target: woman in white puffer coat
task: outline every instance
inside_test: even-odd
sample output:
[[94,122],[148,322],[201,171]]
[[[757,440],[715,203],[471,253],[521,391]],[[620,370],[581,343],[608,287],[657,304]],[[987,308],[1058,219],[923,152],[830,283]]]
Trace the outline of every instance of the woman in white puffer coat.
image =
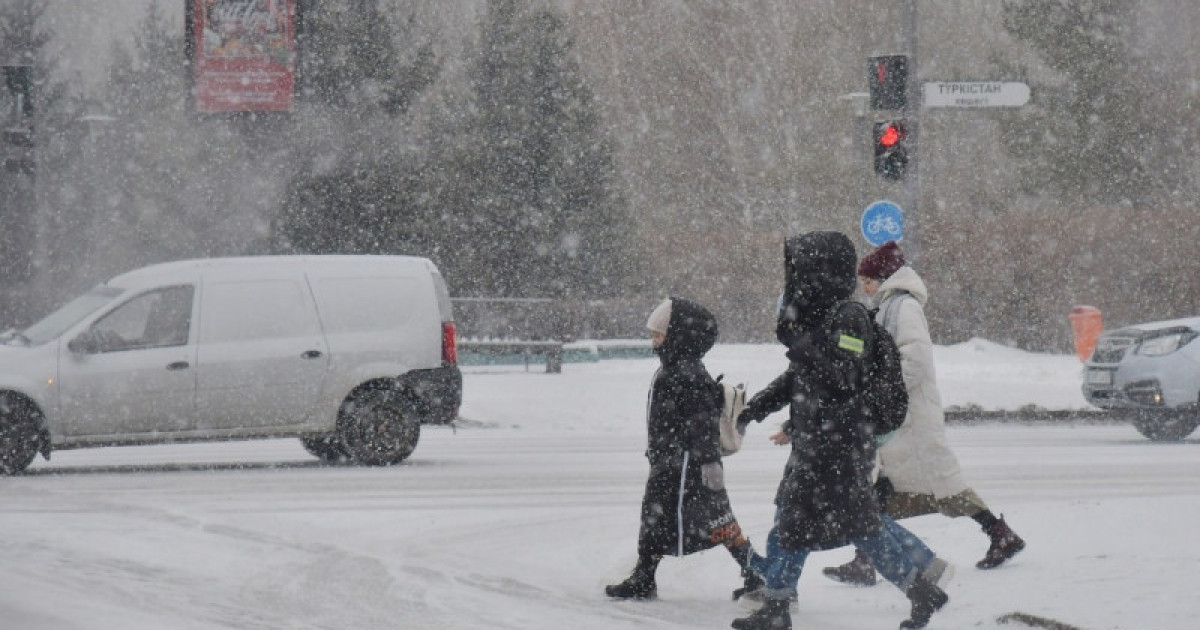
[[[876,320],[892,334],[900,350],[903,376],[909,397],[907,416],[902,426],[889,436],[880,449],[880,483],[886,496],[885,511],[895,519],[939,512],[949,517],[969,516],[980,524],[991,543],[985,557],[976,564],[978,568],[989,569],[1000,565],[1024,548],[1025,542],[1012,531],[1002,517],[996,517],[978,494],[967,485],[956,457],[950,448],[945,431],[943,407],[937,385],[932,343],[924,311],[928,298],[927,287],[915,270],[905,264],[903,254],[896,242],[888,242],[859,261],[858,274],[864,291],[878,308]],[[825,575],[838,581],[864,585],[875,584],[875,572],[866,558],[857,556],[849,564],[824,569]]]

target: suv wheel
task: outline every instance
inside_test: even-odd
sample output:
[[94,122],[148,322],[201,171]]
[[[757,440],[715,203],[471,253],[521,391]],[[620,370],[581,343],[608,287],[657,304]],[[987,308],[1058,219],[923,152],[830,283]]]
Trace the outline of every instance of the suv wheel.
[[369,388],[358,391],[342,407],[340,420],[342,441],[351,457],[357,461],[369,465],[389,465],[398,463],[410,455],[416,448],[420,434],[420,418],[414,404],[403,391],[386,388]]
[[0,474],[11,475],[22,472],[31,464],[37,453],[40,440],[38,423],[39,413],[25,401],[4,393],[0,398]]
[[1134,414],[1133,425],[1137,431],[1147,438],[1156,441],[1179,441],[1190,435],[1200,424],[1200,411],[1194,408],[1180,411],[1141,411]]

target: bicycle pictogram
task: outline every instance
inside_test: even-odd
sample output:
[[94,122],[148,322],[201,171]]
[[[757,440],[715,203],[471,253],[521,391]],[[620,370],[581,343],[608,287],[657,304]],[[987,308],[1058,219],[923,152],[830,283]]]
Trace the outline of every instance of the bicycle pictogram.
[[899,224],[894,217],[880,215],[868,222],[867,229],[868,233],[872,235],[883,233],[883,234],[892,235],[896,234],[900,231]]

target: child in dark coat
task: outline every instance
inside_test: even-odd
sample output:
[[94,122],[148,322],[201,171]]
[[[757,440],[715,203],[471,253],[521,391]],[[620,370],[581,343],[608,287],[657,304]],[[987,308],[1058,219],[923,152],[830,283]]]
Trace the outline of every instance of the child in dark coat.
[[718,421],[722,405],[722,389],[706,370],[702,358],[713,346],[718,334],[716,319],[702,306],[689,300],[672,297],[659,305],[650,315],[647,325],[661,365],[654,377],[648,396],[648,443],[646,454],[651,466],[642,501],[637,563],[630,577],[618,584],[605,586],[607,596],[620,599],[653,599],[657,595],[655,572],[663,555],[681,556],[723,544],[742,569],[743,588],[734,591],[734,598],[763,584],[760,578],[746,567],[753,550],[732,511],[723,476]]

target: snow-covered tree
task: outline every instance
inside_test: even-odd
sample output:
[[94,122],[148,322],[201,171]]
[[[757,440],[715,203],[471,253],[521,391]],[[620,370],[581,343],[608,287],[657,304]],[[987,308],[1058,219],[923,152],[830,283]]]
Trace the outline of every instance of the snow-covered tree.
[[92,251],[93,268],[118,270],[171,259],[243,253],[256,232],[266,233],[260,207],[246,201],[260,195],[265,179],[262,156],[253,151],[257,138],[238,129],[235,119],[194,115],[189,96],[188,64],[183,40],[154,4],[150,4],[130,44],[114,43],[107,79],[88,120],[91,135],[82,148],[83,176],[79,184],[86,214],[72,227]]
[[[9,108],[0,113],[5,125],[14,124],[18,129],[32,125],[32,165],[27,162],[20,168],[0,170],[0,288],[6,295],[0,310],[3,325],[25,322],[42,313],[54,297],[43,295],[36,290],[40,278],[49,272],[48,254],[53,252],[53,246],[46,243],[46,231],[53,226],[40,210],[42,198],[58,191],[60,167],[74,154],[77,138],[73,135],[75,119],[80,109],[80,100],[69,92],[67,84],[56,74],[61,61],[50,46],[56,36],[46,16],[48,0],[11,0],[0,5],[0,56],[8,66],[31,66],[29,84],[31,101],[16,119],[9,121]],[[9,99],[8,86],[0,86],[5,92],[4,103],[11,108],[15,102]],[[18,146],[4,146],[8,158],[10,150],[23,151]],[[19,288],[21,296],[10,292]]]
[[446,155],[446,181],[440,191],[444,218],[454,220],[459,244],[445,255],[450,275],[461,293],[508,297],[563,297],[608,295],[625,288],[627,206],[615,188],[612,150],[589,85],[572,53],[573,43],[558,13],[532,8],[523,0],[490,0],[470,66],[470,109],[455,132],[453,150]]
[[1055,75],[1053,80],[1034,85],[1036,102],[1021,115],[1004,118],[1001,132],[1009,152],[1023,161],[1022,180],[1028,191],[1097,204],[1119,203],[1143,208],[1174,186],[1168,181],[1179,169],[1163,169],[1161,121],[1144,85],[1156,71],[1134,55],[1136,5],[1122,0],[1010,0],[1004,4],[1004,26],[1017,40],[1027,44]]
[[280,250],[319,253],[379,253],[436,256],[439,240],[438,225],[425,219],[426,209],[422,204],[424,149],[420,147],[408,116],[412,105],[440,74],[440,65],[430,43],[422,42],[406,52],[396,42],[415,40],[412,19],[397,23],[379,0],[355,0],[351,2],[311,2],[306,5],[302,33],[299,39],[301,84],[298,109],[291,125],[293,167],[276,225]]

